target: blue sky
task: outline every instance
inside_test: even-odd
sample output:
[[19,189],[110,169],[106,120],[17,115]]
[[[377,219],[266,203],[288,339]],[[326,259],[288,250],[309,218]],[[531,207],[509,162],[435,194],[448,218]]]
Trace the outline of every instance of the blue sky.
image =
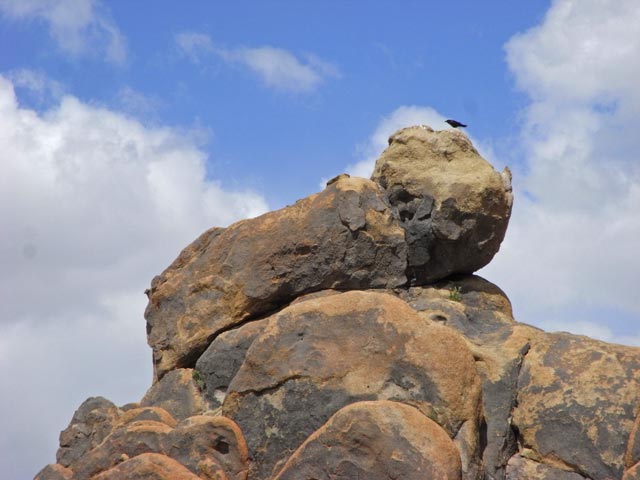
[[566,330],[628,345],[640,345],[640,298],[636,281],[640,266],[640,140],[634,127],[640,120],[640,4],[635,0],[492,2],[175,2],[75,0],[0,0],[0,266],[0,402],[4,431],[0,441],[0,471],[9,479],[29,478],[54,459],[58,435],[84,398],[100,394],[120,404],[138,400],[151,383],[151,360],[144,333],[145,287],[190,241],[207,228],[279,208],[320,189],[323,180],[345,171],[367,176],[393,130],[418,122],[445,129],[444,118],[454,118],[469,124],[466,133],[496,169],[508,164],[514,173],[515,206],[508,234],[497,257],[479,273],[500,286],[512,300],[516,319],[549,330]]

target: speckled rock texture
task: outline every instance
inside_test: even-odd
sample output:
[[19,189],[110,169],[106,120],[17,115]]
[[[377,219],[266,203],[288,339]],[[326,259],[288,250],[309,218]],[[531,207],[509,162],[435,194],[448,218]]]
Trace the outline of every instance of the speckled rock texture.
[[401,129],[389,138],[389,146],[378,159],[371,178],[385,189],[388,199],[405,231],[408,250],[408,275],[411,282],[417,284],[436,281],[455,273],[471,273],[488,264],[498,250],[506,231],[512,208],[511,174],[507,168],[501,175],[482,158],[464,133],[457,130],[435,131],[426,125]]
[[198,480],[389,480],[396,479],[517,480],[640,480],[640,349],[611,344],[567,333],[549,333],[514,320],[511,303],[502,289],[473,273],[497,253],[508,223],[512,202],[510,172],[497,173],[477,152],[463,132],[411,126],[396,133],[378,161],[372,180],[339,175],[321,192],[275,212],[203,233],[163,272],[152,280],[145,317],[156,377],[143,399],[120,407],[101,397],[91,397],[78,408],[67,428],[61,432],[56,462],[38,472],[36,480]]

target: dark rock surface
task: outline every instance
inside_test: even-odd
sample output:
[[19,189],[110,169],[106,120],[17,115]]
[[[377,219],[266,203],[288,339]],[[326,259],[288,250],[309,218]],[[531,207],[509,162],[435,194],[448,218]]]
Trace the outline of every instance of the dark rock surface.
[[640,349],[615,345],[567,333],[543,334],[533,341],[523,363],[518,382],[517,406],[513,413],[513,422],[520,433],[522,446],[532,449],[540,461],[564,463],[565,467],[590,478],[607,479],[620,478],[623,474],[625,453],[640,399]]
[[251,322],[235,329],[225,332],[217,337],[198,360],[196,364],[196,371],[203,377],[206,399],[213,408],[220,407],[226,396],[229,385],[242,365],[247,351],[257,336],[261,333],[268,321],[265,319]]
[[102,397],[91,397],[84,402],[74,414],[69,426],[60,434],[60,445],[56,457],[58,463],[67,467],[73,462],[84,456],[88,452],[99,445],[111,431],[118,420],[120,412],[112,402]]
[[177,369],[170,372],[148,390],[140,403],[141,406],[155,406],[163,408],[171,414],[175,419],[180,420],[196,415],[201,414],[208,410],[210,406],[203,394],[202,390],[204,386],[195,374],[195,380],[193,369]]

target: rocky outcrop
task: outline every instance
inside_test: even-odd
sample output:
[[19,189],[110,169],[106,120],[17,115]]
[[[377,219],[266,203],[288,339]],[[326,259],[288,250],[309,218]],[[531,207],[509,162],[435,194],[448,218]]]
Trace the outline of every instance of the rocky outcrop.
[[104,398],[91,398],[82,404],[61,436],[57,462],[38,473],[37,480],[183,479],[252,480],[432,478],[470,480],[596,480],[640,478],[640,350],[564,333],[547,333],[514,320],[509,298],[496,286],[472,273],[493,258],[505,233],[512,202],[509,173],[499,174],[479,156],[463,132],[414,127],[394,133],[370,180],[339,176],[329,182],[325,190],[278,211],[203,233],[152,283],[146,314],[157,379],[140,402],[118,407]]
[[390,137],[389,146],[377,160],[372,179],[383,187],[405,232],[408,251],[409,279],[415,284],[436,281],[454,273],[471,273],[488,264],[498,250],[505,234],[512,207],[511,176],[508,168],[500,175],[478,153],[464,133],[457,130],[435,131],[425,126],[404,128]]
[[400,402],[380,401],[354,403],[341,409],[320,429],[309,437],[291,456],[274,480],[295,480],[304,479],[329,480],[337,478],[384,480],[391,478],[400,478],[404,480],[419,480],[430,478],[457,480],[461,478],[460,457],[453,442],[442,428],[415,408]]

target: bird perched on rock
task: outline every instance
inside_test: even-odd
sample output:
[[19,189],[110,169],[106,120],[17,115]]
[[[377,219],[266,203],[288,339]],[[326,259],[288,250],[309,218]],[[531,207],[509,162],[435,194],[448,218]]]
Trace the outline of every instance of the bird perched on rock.
[[449,119],[444,122],[448,123],[451,127],[456,128],[463,127],[463,128],[468,126],[462,123],[452,119]]

